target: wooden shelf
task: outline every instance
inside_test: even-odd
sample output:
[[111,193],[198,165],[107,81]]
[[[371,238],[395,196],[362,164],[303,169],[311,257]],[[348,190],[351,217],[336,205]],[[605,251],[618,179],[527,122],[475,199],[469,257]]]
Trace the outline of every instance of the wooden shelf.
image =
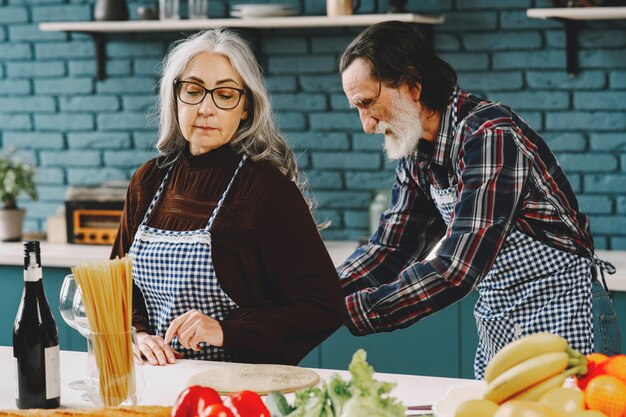
[[91,35],[95,45],[97,80],[105,80],[105,35],[112,33],[149,32],[193,32],[205,29],[224,27],[248,29],[277,29],[367,26],[389,20],[397,20],[418,25],[428,41],[432,44],[432,25],[441,24],[445,19],[441,16],[433,16],[405,13],[397,14],[360,14],[334,17],[322,16],[267,17],[257,18],[233,18],[181,20],[141,20],[119,21],[45,22],[39,23],[39,30],[47,31],[83,32]]
[[592,20],[613,20],[626,19],[626,7],[579,7],[577,8],[536,8],[527,10],[527,16],[531,18],[546,19],[556,19],[562,21],[564,25],[566,33],[566,66],[568,74],[572,76],[576,75],[578,71],[578,45],[577,41],[578,31],[583,21]]

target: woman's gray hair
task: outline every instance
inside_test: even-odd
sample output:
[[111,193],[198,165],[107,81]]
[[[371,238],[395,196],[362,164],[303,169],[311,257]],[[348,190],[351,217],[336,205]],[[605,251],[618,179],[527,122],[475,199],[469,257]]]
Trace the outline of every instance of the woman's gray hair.
[[307,195],[307,183],[299,177],[294,153],[276,127],[268,93],[266,88],[261,69],[248,43],[232,30],[221,28],[201,32],[175,43],[166,57],[160,83],[160,99],[155,110],[159,120],[159,138],[156,146],[163,157],[164,165],[172,164],[180,157],[186,143],[178,124],[174,86],[174,80],[181,76],[188,63],[200,53],[209,52],[220,54],[228,58],[235,71],[239,74],[245,85],[247,118],[243,120],[229,144],[237,154],[245,153],[254,161],[265,160],[273,164],[288,178],[297,184],[311,209],[315,208],[314,203]]

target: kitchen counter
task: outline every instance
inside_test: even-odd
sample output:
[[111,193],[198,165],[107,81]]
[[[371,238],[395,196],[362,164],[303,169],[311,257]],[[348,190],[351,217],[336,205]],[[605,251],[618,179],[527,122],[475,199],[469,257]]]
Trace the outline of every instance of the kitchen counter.
[[[70,267],[86,262],[107,259],[110,254],[110,246],[62,244],[42,242],[41,246],[42,260],[44,267]],[[615,266],[617,271],[615,275],[606,275],[608,287],[614,291],[626,291],[626,251],[596,251],[600,258],[610,262]],[[0,265],[22,265],[22,242],[0,242]],[[339,265],[352,253],[357,246],[357,241],[326,241],[325,243],[335,265]]]
[[[140,404],[147,405],[172,405],[178,394],[187,386],[186,381],[194,374],[213,368],[227,365],[226,363],[205,361],[179,360],[175,364],[161,367],[155,367],[146,364],[141,367],[145,386]],[[379,380],[398,383],[396,387],[391,394],[402,400],[405,405],[417,405],[432,404],[443,395],[448,388],[455,385],[471,383],[471,380],[464,379],[431,377],[382,373],[378,373],[374,376]],[[85,377],[86,356],[85,352],[61,351],[61,403],[62,407],[79,408],[92,407],[91,403],[81,398],[82,391],[73,390],[69,388],[69,382]],[[15,392],[14,361],[11,347],[0,346],[0,369],[10,370],[11,374],[0,379],[0,408],[15,409]],[[349,378],[347,371],[339,371],[324,369],[314,369],[322,379],[327,379],[334,373],[338,373],[345,379]],[[377,364],[371,363],[375,368]]]

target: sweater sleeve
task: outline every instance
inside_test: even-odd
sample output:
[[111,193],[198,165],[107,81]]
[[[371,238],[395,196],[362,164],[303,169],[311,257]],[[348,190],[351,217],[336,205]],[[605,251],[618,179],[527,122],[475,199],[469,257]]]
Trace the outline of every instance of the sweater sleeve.
[[276,301],[273,305],[243,306],[236,309],[221,323],[224,334],[224,346],[235,361],[296,364],[309,352],[336,330],[340,325],[345,314],[345,309],[339,281],[331,259],[326,249],[309,210],[297,186],[292,181],[281,181],[282,185],[274,187],[265,194],[257,208],[257,222],[255,229],[259,243],[259,256],[265,276],[259,278],[267,281],[269,286],[276,292]]

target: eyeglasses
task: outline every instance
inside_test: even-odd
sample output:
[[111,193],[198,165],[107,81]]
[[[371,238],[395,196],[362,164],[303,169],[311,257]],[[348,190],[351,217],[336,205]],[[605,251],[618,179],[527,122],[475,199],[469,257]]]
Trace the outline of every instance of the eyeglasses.
[[223,110],[229,110],[237,107],[243,94],[245,94],[246,90],[232,87],[220,87],[213,89],[208,89],[201,85],[194,82],[174,80],[174,87],[177,96],[181,102],[191,105],[197,105],[203,101],[207,94],[210,94],[215,106]]

